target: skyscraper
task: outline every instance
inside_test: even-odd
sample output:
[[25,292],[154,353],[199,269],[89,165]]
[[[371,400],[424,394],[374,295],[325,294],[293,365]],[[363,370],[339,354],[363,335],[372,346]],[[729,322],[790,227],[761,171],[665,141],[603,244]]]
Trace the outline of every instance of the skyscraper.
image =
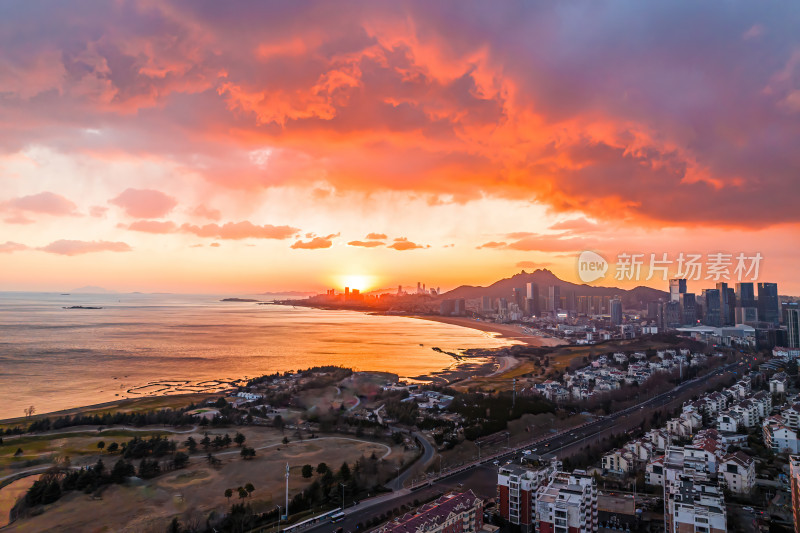
[[614,325],[618,325],[622,324],[622,315],[623,317],[622,308],[622,301],[616,297],[610,300],[610,311],[611,321]]
[[756,307],[756,300],[754,290],[754,284],[751,282],[746,282],[744,283],[738,283],[735,285],[736,297],[736,304],[740,307]]
[[669,279],[670,301],[679,301],[679,295],[687,292],[687,280],[682,278]]
[[548,310],[552,312],[558,311],[560,304],[561,297],[560,292],[560,286],[549,286],[548,291]]
[[492,299],[490,296],[483,296],[482,299],[482,313],[487,314],[493,312]]
[[777,326],[780,318],[779,307],[778,291],[776,283],[758,283],[758,316],[760,321],[770,323]]
[[697,314],[696,297],[694,293],[685,293],[680,295],[679,301],[681,310],[682,324],[694,326],[697,322]]
[[716,289],[719,294],[720,324],[722,326],[728,325],[732,323],[733,319],[730,315],[729,296],[727,283],[721,282],[716,283]]
[[736,297],[736,307],[734,311],[734,324],[742,324],[753,323],[758,321],[757,302],[755,296],[754,285],[751,281],[744,283],[737,283],[735,287]]
[[787,344],[789,348],[800,348],[800,306],[796,303],[791,303],[783,305],[783,312],[784,320],[787,330]]
[[677,328],[682,325],[681,306],[680,301],[670,301],[664,303],[662,314],[665,328]]
[[716,327],[721,327],[721,315],[719,290],[715,289],[703,289],[703,295],[705,302],[705,315],[703,321],[705,325]]
[[540,299],[539,286],[533,282],[529,282],[526,287],[527,291],[526,295],[528,306],[528,314],[536,316],[540,316],[541,312],[540,303]]
[[516,287],[512,289],[512,296],[511,301],[517,305],[519,309],[524,309],[526,300],[525,289]]

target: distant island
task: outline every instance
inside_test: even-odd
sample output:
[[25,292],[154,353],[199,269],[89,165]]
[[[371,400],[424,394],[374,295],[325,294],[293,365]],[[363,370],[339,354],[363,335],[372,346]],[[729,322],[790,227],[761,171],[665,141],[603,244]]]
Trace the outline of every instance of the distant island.
[[103,307],[89,306],[83,306],[79,305],[77,306],[64,306],[63,309],[77,309],[96,310],[103,309]]
[[237,298],[233,297],[235,298],[225,298],[219,301],[224,302],[244,302],[257,303],[261,301],[256,299],[242,298]]

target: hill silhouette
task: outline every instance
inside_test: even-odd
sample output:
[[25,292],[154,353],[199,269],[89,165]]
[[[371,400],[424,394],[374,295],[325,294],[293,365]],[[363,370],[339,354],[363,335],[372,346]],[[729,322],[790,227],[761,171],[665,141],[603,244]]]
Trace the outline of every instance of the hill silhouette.
[[629,290],[614,287],[592,286],[584,284],[577,284],[562,280],[547,269],[538,269],[532,272],[523,271],[508,278],[502,279],[486,287],[463,285],[443,294],[441,298],[455,298],[474,299],[486,296],[493,298],[505,298],[510,299],[514,288],[525,288],[527,283],[533,282],[539,285],[540,295],[546,296],[548,286],[560,286],[561,297],[572,291],[576,296],[618,296],[622,299],[624,308],[644,308],[648,302],[668,297],[668,292],[659,290],[644,286],[639,286]]

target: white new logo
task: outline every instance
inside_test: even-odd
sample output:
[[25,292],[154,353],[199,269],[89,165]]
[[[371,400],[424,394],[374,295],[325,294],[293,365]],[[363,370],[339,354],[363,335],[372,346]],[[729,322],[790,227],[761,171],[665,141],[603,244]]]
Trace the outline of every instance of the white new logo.
[[604,277],[608,270],[608,263],[602,256],[592,251],[583,251],[578,258],[578,276],[584,283],[589,283]]

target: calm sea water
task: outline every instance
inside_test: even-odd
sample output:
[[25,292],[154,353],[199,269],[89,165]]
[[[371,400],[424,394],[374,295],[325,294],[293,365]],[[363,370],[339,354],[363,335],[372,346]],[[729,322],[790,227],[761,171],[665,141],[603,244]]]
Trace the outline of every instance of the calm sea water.
[[[0,418],[22,416],[25,408],[32,405],[41,413],[143,395],[212,390],[229,382],[279,371],[296,370],[324,364],[344,365],[359,370],[391,371],[405,378],[440,370],[453,365],[453,358],[431,350],[435,346],[448,351],[471,348],[506,346],[508,342],[472,329],[407,318],[369,315],[350,311],[332,311],[238,302],[219,302],[221,296],[120,294],[108,295],[24,293],[0,293]],[[103,309],[62,309],[72,305],[99,306]]]

